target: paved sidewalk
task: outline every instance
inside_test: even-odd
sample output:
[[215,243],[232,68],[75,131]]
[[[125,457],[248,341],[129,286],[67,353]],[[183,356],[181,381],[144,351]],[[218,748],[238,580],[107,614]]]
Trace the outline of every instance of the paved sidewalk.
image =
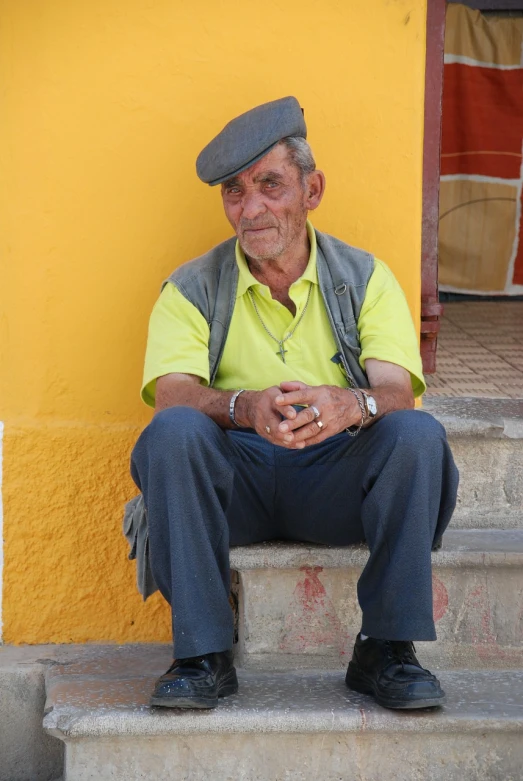
[[438,342],[436,374],[426,376],[428,388],[426,396],[473,396],[495,398],[523,398],[523,301],[480,302],[446,302]]

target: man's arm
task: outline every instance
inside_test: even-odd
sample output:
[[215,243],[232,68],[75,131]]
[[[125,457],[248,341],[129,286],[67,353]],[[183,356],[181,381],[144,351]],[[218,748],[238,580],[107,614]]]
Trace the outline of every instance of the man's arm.
[[[210,388],[201,384],[201,378],[194,375],[179,373],[171,373],[158,378],[156,382],[155,412],[176,406],[188,406],[198,410],[207,415],[224,429],[235,429],[234,424],[230,421],[229,406],[234,390],[226,391]],[[281,393],[281,389],[275,386],[262,391],[247,390],[238,396],[235,407],[235,419],[240,426],[255,429],[260,436],[283,446],[292,446],[285,441],[285,433],[278,430],[282,415],[295,415],[294,409],[285,405],[276,405],[275,400]],[[271,433],[267,434],[266,425],[271,429]]]
[[[298,381],[281,383],[281,387],[274,386],[263,391],[246,391],[237,398],[234,417],[240,426],[252,428],[261,436],[274,443],[292,449],[301,449],[307,445],[316,444],[350,427],[361,423],[361,410],[354,394],[349,389],[332,386],[308,386]],[[190,406],[206,414],[223,428],[235,428],[229,417],[229,406],[233,391],[216,390],[202,385],[199,377],[187,374],[172,373],[158,378],[156,384],[156,412],[175,406]],[[398,365],[369,358],[366,363],[366,369],[373,395],[378,406],[378,415],[365,421],[365,427],[369,426],[383,415],[396,410],[413,408],[414,402],[409,372]],[[319,430],[311,406],[319,410],[324,429]],[[292,405],[310,405],[298,413]]]
[[382,416],[393,411],[414,408],[414,399],[410,374],[406,369],[395,364],[375,359],[367,359],[365,366],[371,389],[378,408],[378,414],[373,418],[369,418],[365,425],[370,425]]
[[[284,434],[284,441],[289,447],[300,449],[307,445],[316,444],[352,426],[360,425],[362,416],[360,406],[353,392],[346,388],[340,388],[333,386],[308,386],[300,382],[285,382],[281,386],[283,392],[275,399],[277,407],[305,404],[310,405],[298,413],[286,413],[287,420],[279,424],[279,432]],[[371,392],[376,401],[379,413],[373,418],[367,418],[363,425],[367,427],[384,415],[393,411],[413,408],[414,400],[409,372],[398,365],[369,358],[366,363],[366,370],[371,388]],[[323,428],[318,428],[312,406],[318,409]]]

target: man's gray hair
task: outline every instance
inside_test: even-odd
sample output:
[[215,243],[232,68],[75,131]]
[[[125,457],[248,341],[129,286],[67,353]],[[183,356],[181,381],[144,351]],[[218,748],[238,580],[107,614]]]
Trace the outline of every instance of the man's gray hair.
[[297,167],[300,172],[303,183],[307,175],[316,170],[316,165],[310,145],[305,138],[289,136],[285,138],[280,142],[287,147],[290,161]]

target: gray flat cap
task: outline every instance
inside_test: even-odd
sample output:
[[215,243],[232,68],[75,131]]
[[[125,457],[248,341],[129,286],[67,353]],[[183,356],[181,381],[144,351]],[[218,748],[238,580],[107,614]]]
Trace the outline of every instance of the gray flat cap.
[[289,136],[296,136],[306,138],[307,132],[302,110],[296,98],[286,97],[256,107],[230,121],[223,129],[202,151],[197,158],[196,165],[197,174],[202,181],[212,186],[219,184],[246,169],[263,157],[282,139]]

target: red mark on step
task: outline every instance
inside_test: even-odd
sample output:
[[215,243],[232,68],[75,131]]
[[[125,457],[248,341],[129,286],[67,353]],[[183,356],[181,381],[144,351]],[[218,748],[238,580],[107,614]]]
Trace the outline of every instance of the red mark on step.
[[444,616],[447,611],[449,601],[447,589],[443,583],[434,574],[432,579],[433,595],[433,617],[435,622],[437,622]]
[[326,591],[318,576],[323,568],[318,566],[313,567],[301,567],[300,570],[306,573],[303,581],[297,584],[294,594],[305,612],[313,612],[325,606]]
[[318,566],[312,567],[300,567],[303,577],[297,584],[285,619],[285,623],[280,640],[280,649],[288,653],[328,653],[329,647],[334,648],[341,658],[347,651],[349,640],[348,634],[344,631],[333,604],[327,593],[324,585],[318,577],[324,568]]
[[461,623],[456,626],[455,633],[469,633],[470,639],[475,650],[478,658],[485,666],[502,666],[521,667],[523,660],[523,650],[517,647],[504,647],[499,645],[496,629],[496,624],[492,611],[492,598],[489,592],[488,583],[478,585],[466,595],[463,607],[460,611],[464,617],[462,629]]

